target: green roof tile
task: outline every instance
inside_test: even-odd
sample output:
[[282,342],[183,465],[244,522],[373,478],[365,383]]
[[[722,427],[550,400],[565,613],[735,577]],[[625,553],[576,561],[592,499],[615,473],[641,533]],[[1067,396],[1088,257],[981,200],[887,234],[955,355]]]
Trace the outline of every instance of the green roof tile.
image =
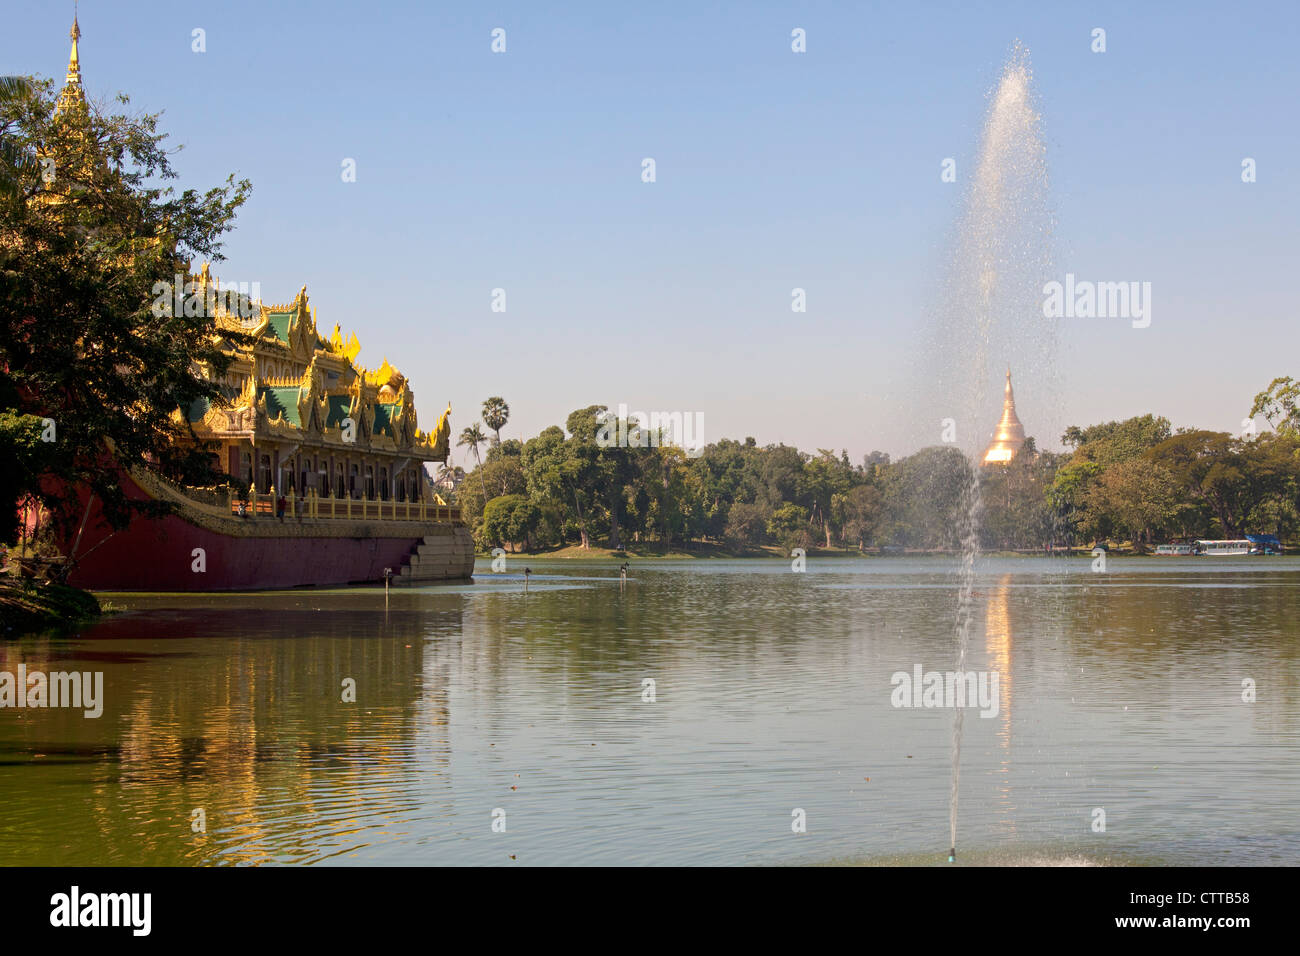
[[301,428],[302,424],[299,414],[298,403],[301,391],[298,387],[263,387],[261,393],[266,399],[266,404],[269,418],[274,419],[282,414],[286,421]]
[[288,329],[293,312],[269,312],[268,317],[269,325],[267,331],[271,336],[283,342],[288,343]]
[[375,434],[384,434],[390,437],[395,437],[392,419],[398,407],[397,405],[392,405],[377,403],[375,407],[376,415],[374,428]]
[[347,416],[351,402],[351,397],[347,395],[327,396],[328,410],[326,427],[338,427]]

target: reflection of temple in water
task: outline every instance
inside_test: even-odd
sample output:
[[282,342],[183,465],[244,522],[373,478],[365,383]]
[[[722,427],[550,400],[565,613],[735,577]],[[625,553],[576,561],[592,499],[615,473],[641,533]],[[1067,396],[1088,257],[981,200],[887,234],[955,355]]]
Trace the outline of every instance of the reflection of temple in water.
[[[15,812],[65,833],[69,847],[82,847],[76,862],[213,863],[309,862],[378,842],[405,830],[406,813],[440,774],[450,788],[450,719],[446,668],[427,655],[458,655],[458,641],[430,641],[430,636],[460,632],[460,602],[437,609],[356,610],[355,594],[326,609],[301,606],[329,601],[278,597],[261,607],[204,608],[131,619],[107,619],[96,626],[94,650],[75,666],[105,671],[106,712],[98,721],[83,720],[79,712],[45,711],[20,725],[16,746],[54,764],[82,797],[47,805],[48,792],[8,791]],[[58,656],[47,661],[29,644],[23,656],[30,667],[58,668]],[[192,811],[203,808],[207,832],[192,832]],[[355,681],[355,702],[344,701],[344,679]],[[101,848],[93,861],[84,856],[89,847]]]
[[999,673],[999,716],[1002,722],[1002,730],[999,735],[1004,748],[1009,748],[1011,731],[1012,655],[1012,634],[1009,610],[1010,584],[1012,575],[1008,573],[1000,578],[986,605],[985,639],[990,669]]
[[[999,702],[998,718],[1001,723],[998,733],[999,742],[1003,754],[998,771],[1004,778],[997,791],[1006,810],[1014,809],[1011,803],[1010,771],[1013,676],[1013,638],[1009,610],[1012,575],[1008,573],[1001,576],[987,600],[985,620],[985,641],[989,669],[999,675]],[[1009,826],[1014,830],[1014,817],[1008,814],[1005,818]]]

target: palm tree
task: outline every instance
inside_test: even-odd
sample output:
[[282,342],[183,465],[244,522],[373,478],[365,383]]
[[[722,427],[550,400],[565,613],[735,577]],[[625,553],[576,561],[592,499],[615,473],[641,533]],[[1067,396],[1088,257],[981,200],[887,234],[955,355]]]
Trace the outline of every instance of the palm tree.
[[457,445],[470,447],[479,463],[480,480],[484,497],[484,506],[486,506],[487,498],[481,458],[479,454],[479,447],[486,443],[487,439],[477,422],[471,426],[464,428],[458,440]]
[[33,93],[34,86],[30,78],[21,76],[0,76],[0,197],[7,199],[17,198],[21,190],[21,175],[35,166],[35,159],[16,140],[10,133],[20,103]]
[[500,429],[505,426],[509,418],[510,411],[508,404],[500,397],[491,397],[483,402],[482,411],[483,422],[495,433],[495,444],[500,446]]

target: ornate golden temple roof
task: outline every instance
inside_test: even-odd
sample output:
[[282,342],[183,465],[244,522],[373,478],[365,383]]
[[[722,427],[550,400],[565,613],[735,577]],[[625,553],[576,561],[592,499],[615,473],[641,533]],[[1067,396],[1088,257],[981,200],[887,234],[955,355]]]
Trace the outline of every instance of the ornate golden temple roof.
[[982,459],[983,464],[1004,464],[1012,461],[1025,443],[1025,432],[1016,412],[1010,371],[1008,367],[1004,395],[1003,413],[992,440]]
[[[218,336],[224,329],[251,335],[253,344],[223,344],[233,361],[219,382],[228,402],[217,407],[201,401],[185,413],[201,439],[281,439],[310,445],[348,445],[356,450],[445,462],[450,436],[449,405],[430,434],[418,428],[414,394],[406,377],[386,359],[374,372],[356,362],[361,346],[354,332],[345,341],[337,323],[328,341],[319,333],[305,285],[292,302],[269,306],[229,284],[224,289],[206,262],[186,286],[200,308],[214,307]],[[343,436],[344,420],[353,422],[350,439]]]

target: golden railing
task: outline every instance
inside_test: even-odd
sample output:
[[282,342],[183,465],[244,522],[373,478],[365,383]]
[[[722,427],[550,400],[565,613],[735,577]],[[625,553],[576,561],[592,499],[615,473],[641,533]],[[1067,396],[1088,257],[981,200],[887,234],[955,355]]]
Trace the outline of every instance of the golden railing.
[[326,520],[373,520],[426,522],[460,522],[461,508],[422,500],[400,502],[396,500],[360,499],[317,496],[313,488],[306,496],[296,496],[292,490],[280,497],[273,486],[269,492],[259,493],[252,489],[243,497],[229,487],[191,488],[177,485],[148,470],[132,469],[132,477],[145,491],[160,499],[168,500],[211,516],[225,518],[236,516],[251,519],[272,518]]
[[244,517],[275,517],[321,519],[367,519],[429,522],[462,520],[460,507],[429,503],[423,500],[400,502],[396,500],[342,498],[317,496],[312,488],[306,496],[295,496],[292,490],[280,497],[272,486],[269,492],[259,493],[251,490],[246,498],[240,498],[232,492],[228,495],[230,513]]

